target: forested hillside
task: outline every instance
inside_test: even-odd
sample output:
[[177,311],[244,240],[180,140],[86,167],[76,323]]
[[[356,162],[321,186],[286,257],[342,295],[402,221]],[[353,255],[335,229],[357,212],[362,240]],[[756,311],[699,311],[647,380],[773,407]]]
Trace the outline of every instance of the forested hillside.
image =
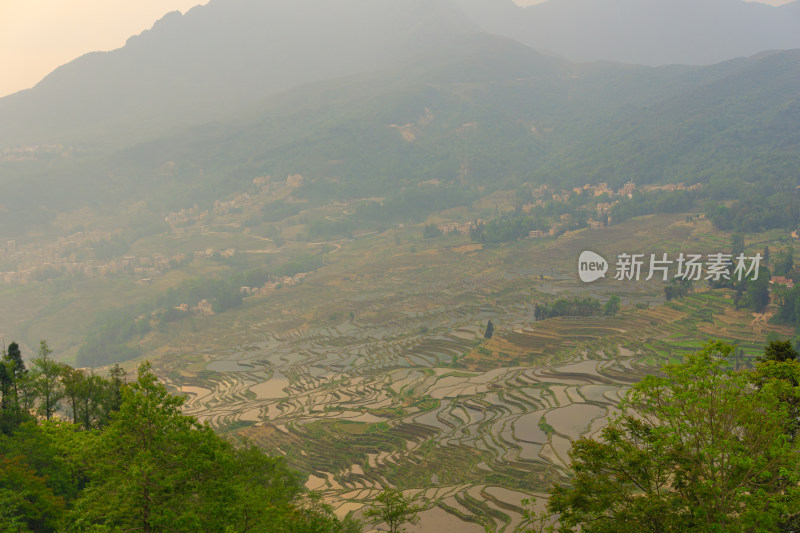
[[617,188],[630,179],[640,183],[756,181],[773,189],[793,182],[798,161],[798,112],[800,57],[797,52],[781,52],[709,67],[667,67],[656,69],[607,65],[577,65],[544,57],[519,44],[484,35],[472,35],[431,49],[424,59],[376,77],[355,76],[273,97],[244,117],[206,125],[98,157],[76,150],[69,158],[0,162],[4,196],[0,205],[1,231],[8,238],[29,227],[47,228],[59,213],[87,206],[100,211],[143,201],[154,217],[247,190],[254,177],[300,175],[306,178],[296,196],[316,202],[386,196],[405,187],[432,180],[495,190],[529,182],[568,186],[607,182]]

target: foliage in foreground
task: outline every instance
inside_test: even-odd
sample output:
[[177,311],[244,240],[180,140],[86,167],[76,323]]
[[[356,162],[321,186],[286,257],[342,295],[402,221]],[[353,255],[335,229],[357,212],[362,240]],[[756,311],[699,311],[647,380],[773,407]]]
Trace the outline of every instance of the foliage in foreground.
[[422,511],[422,507],[416,503],[416,498],[404,495],[402,491],[391,489],[387,489],[376,495],[376,501],[371,508],[367,509],[364,513],[364,517],[368,519],[372,519],[375,524],[384,523],[389,527],[390,533],[399,533],[406,530],[402,526],[407,523],[412,524],[417,524],[419,520],[418,512]]
[[[45,342],[28,370],[13,342],[0,365],[0,412],[3,422],[0,438],[0,532],[171,531],[310,533],[356,533],[362,526],[350,516],[339,520],[317,495],[303,493],[299,475],[289,469],[283,457],[271,457],[252,446],[236,446],[216,435],[211,428],[180,412],[185,398],[170,395],[144,362],[134,382],[126,385],[118,369],[110,381],[53,363]],[[796,531],[800,522],[800,440],[800,356],[788,342],[771,342],[753,371],[732,371],[729,359],[735,348],[715,341],[680,364],[664,366],[664,376],[649,376],[633,387],[616,416],[597,438],[576,440],[571,453],[574,476],[570,487],[553,487],[547,514],[537,513],[529,500],[522,516],[533,531],[636,532],[727,532]],[[398,491],[386,490],[363,515],[398,532],[405,523],[415,523],[421,507]],[[73,424],[53,417],[61,401],[71,408]]]
[[304,496],[299,475],[288,468],[284,457],[270,457],[253,446],[237,447],[215,434],[210,427],[181,412],[185,398],[170,395],[152,372],[148,363],[140,365],[136,382],[121,387],[121,402],[103,430],[57,420],[22,422],[0,440],[0,531],[29,532],[176,531],[305,533],[310,532],[355,533],[361,530],[361,525],[350,517],[340,520],[317,498]]
[[635,385],[620,407],[621,413],[602,431],[600,439],[583,438],[575,442],[570,454],[574,476],[570,487],[553,487],[548,510],[560,514],[560,529],[566,532],[579,528],[588,533],[713,531],[718,532],[751,532],[788,530],[800,509],[798,447],[794,439],[798,409],[800,365],[792,356],[780,361],[762,361],[754,372],[732,372],[727,360],[734,347],[714,341],[682,363],[664,366],[665,377],[650,376]]

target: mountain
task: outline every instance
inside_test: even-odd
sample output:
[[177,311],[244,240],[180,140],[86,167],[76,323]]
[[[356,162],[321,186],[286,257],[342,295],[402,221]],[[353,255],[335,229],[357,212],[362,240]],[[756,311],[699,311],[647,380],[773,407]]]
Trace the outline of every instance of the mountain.
[[168,132],[176,132],[189,125],[225,117],[270,95],[303,84],[389,67],[416,56],[430,44],[473,29],[467,17],[445,0],[336,0],[304,0],[213,0],[206,5],[195,7],[184,15],[177,12],[166,15],[149,30],[129,39],[123,48],[109,52],[87,54],[55,70],[33,88],[0,99],[0,147],[42,142],[78,142],[117,146]]
[[736,0],[552,0],[529,8],[519,8],[510,0],[307,0],[212,0],[207,5],[195,7],[184,15],[172,12],[118,50],[88,54],[58,68],[33,88],[0,99],[0,149],[36,143],[79,145],[82,150],[96,150],[127,145],[170,133],[174,134],[191,125],[226,118],[272,95],[301,85],[362,73],[390,69],[422,60],[435,47],[479,29],[572,60],[610,60],[646,64],[686,63],[699,64],[712,63],[769,49],[800,48],[800,0],[779,8]]
[[800,0],[778,7],[740,0],[552,0],[524,8],[516,6],[511,0],[454,0],[484,31],[512,38],[535,49],[548,52],[575,61],[611,60],[644,65],[690,64],[695,65],[711,64],[768,50],[800,48]]
[[[0,100],[0,134],[20,145],[27,138],[76,146],[62,156],[45,153],[24,161],[0,155],[0,235],[10,238],[34,226],[45,227],[60,213],[88,206],[111,215],[143,201],[155,215],[246,191],[255,176],[303,174],[305,186],[294,194],[321,204],[332,199],[378,197],[430,180],[491,189],[515,187],[524,181],[550,183],[698,181],[732,173],[774,183],[794,179],[799,160],[800,52],[768,52],[708,66],[649,67],[606,62],[576,63],[542,54],[510,38],[478,32],[469,20],[445,0],[379,4],[385,1],[346,0],[341,14],[321,0],[312,0],[333,10],[303,17],[307,5],[276,0],[267,5],[249,0],[215,0],[182,16],[171,15],[118,51],[84,57],[56,72],[32,90]],[[361,22],[344,20],[363,7],[384,30],[356,28]],[[278,54],[292,33],[303,44]],[[345,33],[342,25],[315,26],[341,19],[356,33]],[[343,39],[321,51],[323,40]],[[253,44],[271,39],[270,49]]]
[[611,64],[581,65],[544,57],[514,42],[483,35],[464,38],[454,53],[430,56],[413,70],[386,72],[380,79],[355,77],[332,84],[315,85],[279,97],[248,119],[198,127],[180,136],[141,145],[118,155],[114,169],[139,169],[140,180],[173,162],[175,179],[181,182],[184,202],[193,191],[201,203],[205,194],[224,183],[233,190],[245,188],[253,176],[299,174],[311,178],[304,191],[315,199],[376,196],[431,179],[489,188],[510,188],[524,181],[577,185],[606,181],[618,186],[631,179],[640,184],[701,181],[734,172],[749,180],[775,184],[794,179],[800,156],[800,51],[769,53],[707,67],[629,67]]
[[4,185],[4,204],[18,208],[0,212],[4,232],[31,222],[31,217],[72,209],[87,205],[113,210],[143,200],[157,213],[210,202],[247,189],[255,176],[303,174],[306,185],[294,194],[319,204],[335,199],[378,197],[431,179],[489,190],[514,187],[524,181],[570,185],[607,181],[618,186],[631,178],[639,184],[680,181],[691,182],[734,172],[775,183],[792,179],[800,158],[800,79],[800,52],[769,53],[707,67],[676,66],[655,68],[614,64],[577,64],[543,56],[514,41],[484,34],[471,34],[430,49],[424,60],[376,74],[363,74],[308,85],[273,96],[236,117],[200,125],[119,150],[103,158],[82,160],[17,177]]
[[764,191],[785,190],[790,183],[793,188],[797,181],[796,169],[800,164],[800,49],[765,54],[703,68],[699,72],[716,71],[714,75],[661,101],[654,101],[630,113],[622,112],[602,124],[596,123],[584,133],[583,139],[574,136],[567,152],[553,155],[537,169],[540,178],[557,172],[563,180],[577,184],[604,181],[619,183],[630,180],[640,183],[664,183],[680,181],[710,182],[722,177],[732,177],[756,184]]

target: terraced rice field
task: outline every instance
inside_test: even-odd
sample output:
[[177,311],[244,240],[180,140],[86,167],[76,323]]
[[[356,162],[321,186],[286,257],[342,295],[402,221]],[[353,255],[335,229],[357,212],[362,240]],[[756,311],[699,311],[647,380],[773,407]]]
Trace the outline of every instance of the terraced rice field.
[[[321,492],[341,513],[363,507],[384,487],[396,487],[425,497],[429,505],[415,531],[483,531],[484,524],[497,531],[511,531],[520,519],[522,498],[543,494],[553,482],[567,482],[568,452],[573,440],[599,432],[631,384],[699,347],[705,339],[722,338],[739,345],[742,365],[761,350],[769,328],[754,324],[748,313],[731,310],[732,294],[725,291],[697,293],[680,302],[660,302],[661,285],[596,284],[589,288],[603,300],[611,291],[627,302],[652,303],[643,310],[627,304],[616,318],[559,318],[533,323],[533,304],[562,295],[584,295],[587,288],[562,268],[592,237],[589,233],[537,251],[538,255],[494,255],[490,249],[470,254],[432,250],[404,256],[365,246],[349,257],[343,247],[323,278],[309,277],[306,283],[252,306],[251,320],[235,320],[211,346],[183,347],[181,356],[163,356],[156,366],[175,389],[188,395],[187,411],[221,431],[245,437],[288,460],[308,476],[307,487]],[[487,341],[482,337],[489,318],[495,325],[495,337]],[[641,241],[620,234],[619,247]],[[648,238],[663,226],[654,221],[644,234]]]
[[[309,476],[307,487],[320,491],[343,512],[356,509],[373,498],[382,487],[392,486],[424,493],[432,506],[423,516],[419,531],[462,527],[465,520],[478,532],[484,523],[509,532],[521,517],[520,501],[527,495],[540,494],[554,481],[565,481],[571,443],[577,438],[598,433],[629,386],[667,361],[698,348],[704,338],[727,337],[744,349],[746,358],[760,351],[763,339],[748,326],[747,315],[729,310],[726,294],[702,293],[679,302],[641,310],[627,308],[616,318],[557,318],[502,331],[488,342],[482,336],[486,316],[501,324],[510,318],[499,311],[463,303],[416,312],[377,313],[380,302],[362,301],[363,319],[357,317],[324,327],[300,327],[287,330],[279,318],[248,329],[249,341],[226,351],[200,354],[203,370],[181,380],[180,390],[188,395],[187,410],[221,431],[232,430],[286,457]],[[693,315],[700,309],[711,309],[713,323],[697,323]],[[436,325],[423,333],[422,324]]]

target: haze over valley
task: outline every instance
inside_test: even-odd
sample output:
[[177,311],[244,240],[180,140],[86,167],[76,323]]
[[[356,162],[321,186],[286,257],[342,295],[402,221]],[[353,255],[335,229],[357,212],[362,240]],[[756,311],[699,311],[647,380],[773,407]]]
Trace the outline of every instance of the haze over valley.
[[[527,531],[557,486],[574,487],[572,445],[601,435],[627,393],[717,339],[731,344],[730,369],[757,371],[766,346],[798,342],[800,273],[794,265],[800,220],[800,0],[779,6],[735,0],[549,0],[525,8],[505,0],[213,0],[184,12],[171,12],[117,50],[88,53],[56,69],[34,86],[0,99],[0,336],[16,343],[29,366],[46,340],[55,361],[104,375],[117,364],[132,381],[141,360],[171,394],[186,395],[181,410],[228,439],[246,439],[297,473],[298,489],[317,491],[340,522],[350,512],[370,531],[369,511],[387,488],[402,491],[422,505],[414,531]],[[57,493],[64,513],[42,532],[89,523],[121,528],[127,518],[100,518],[85,492]],[[579,256],[588,249],[605,262],[604,277],[581,281]],[[703,273],[689,282],[682,270],[687,253],[704,258]],[[122,423],[112,404],[88,426]],[[79,422],[77,404],[63,400],[55,413]],[[626,270],[625,255],[642,254],[641,275]],[[141,369],[136,391],[155,387]]]

